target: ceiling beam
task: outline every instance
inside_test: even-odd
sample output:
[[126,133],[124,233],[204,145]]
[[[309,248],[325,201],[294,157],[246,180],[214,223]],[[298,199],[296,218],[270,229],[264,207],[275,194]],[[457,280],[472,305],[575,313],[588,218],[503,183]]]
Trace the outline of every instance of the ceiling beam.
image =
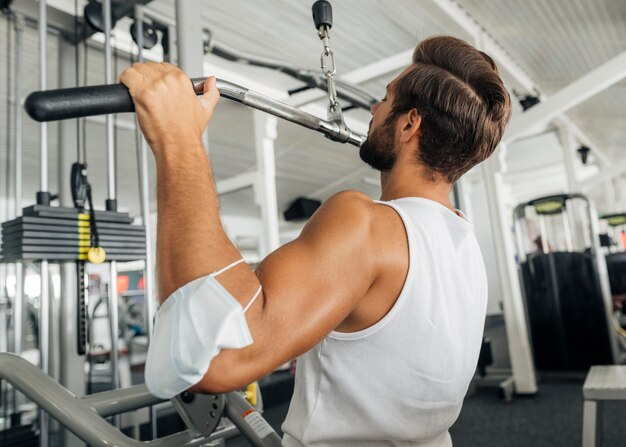
[[612,165],[602,170],[588,179],[579,182],[579,185],[582,190],[588,190],[596,186],[608,181],[625,173],[626,173],[626,159]]
[[215,182],[218,195],[222,195],[237,191],[255,186],[259,177],[258,171],[251,171],[249,172],[245,172],[234,176],[219,180]]
[[626,51],[612,59],[563,88],[542,102],[512,120],[505,133],[503,140],[508,143],[518,138],[523,137],[533,132],[537,128],[548,123],[554,118],[562,114],[608,88],[626,77]]
[[480,40],[482,44],[482,49],[492,57],[497,64],[500,71],[509,80],[513,83],[512,87],[531,93],[537,90],[536,84],[526,72],[498,42],[488,34],[486,30],[456,2],[452,0],[421,0],[420,5],[426,13],[451,34],[464,34],[471,39],[470,43]]

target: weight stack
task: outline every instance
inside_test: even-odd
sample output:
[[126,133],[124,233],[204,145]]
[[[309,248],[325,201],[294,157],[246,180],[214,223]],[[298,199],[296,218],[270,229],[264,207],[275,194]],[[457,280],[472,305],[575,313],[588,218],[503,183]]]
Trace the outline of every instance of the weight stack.
[[[2,242],[0,254],[0,262],[35,261],[41,260],[56,261],[86,261],[91,239],[90,215],[75,208],[34,205],[24,209],[22,216],[2,224]],[[96,211],[95,215],[100,245],[106,252],[106,261],[128,261],[145,259],[146,254],[145,237],[145,227],[133,224],[133,220],[128,213],[108,211]]]

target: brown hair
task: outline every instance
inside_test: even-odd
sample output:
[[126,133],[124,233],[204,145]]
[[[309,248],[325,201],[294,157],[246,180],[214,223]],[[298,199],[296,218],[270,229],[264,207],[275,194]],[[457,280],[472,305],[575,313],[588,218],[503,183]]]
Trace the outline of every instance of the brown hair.
[[463,40],[447,36],[438,36],[421,41],[413,53],[413,68],[394,83],[394,99],[389,121],[412,109],[416,109],[422,120],[420,128],[417,156],[419,162],[427,168],[434,181],[439,173],[452,184],[471,168],[489,157],[499,143],[511,113],[510,97],[499,75],[494,61],[486,54],[476,49]]

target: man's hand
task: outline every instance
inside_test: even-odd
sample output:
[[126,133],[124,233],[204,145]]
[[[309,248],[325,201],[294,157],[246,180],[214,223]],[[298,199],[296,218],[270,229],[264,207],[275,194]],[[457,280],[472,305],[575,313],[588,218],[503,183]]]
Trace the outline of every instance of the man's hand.
[[204,84],[204,93],[199,99],[193,90],[189,77],[177,67],[168,63],[136,63],[122,73],[120,81],[128,87],[134,102],[139,124],[147,141],[158,159],[165,147],[184,150],[185,142],[197,142],[201,140],[202,134],[211,118],[213,111],[220,97],[215,78],[210,76]]

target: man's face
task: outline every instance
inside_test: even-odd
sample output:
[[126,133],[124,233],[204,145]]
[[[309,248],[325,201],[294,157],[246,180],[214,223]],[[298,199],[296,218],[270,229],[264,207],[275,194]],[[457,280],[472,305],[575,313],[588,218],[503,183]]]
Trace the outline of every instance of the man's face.
[[393,167],[396,161],[395,142],[395,120],[389,122],[385,121],[380,125],[376,126],[372,125],[374,120],[372,118],[367,138],[361,145],[359,153],[361,159],[367,164],[373,168],[381,172],[390,171]]
[[366,141],[361,145],[359,154],[362,160],[373,168],[382,172],[392,170],[397,158],[396,147],[396,118],[389,122],[388,118],[391,113],[394,95],[394,87],[396,80],[413,67],[407,67],[397,78],[387,85],[385,97],[379,102],[373,105],[370,110],[372,114],[368,135]]

